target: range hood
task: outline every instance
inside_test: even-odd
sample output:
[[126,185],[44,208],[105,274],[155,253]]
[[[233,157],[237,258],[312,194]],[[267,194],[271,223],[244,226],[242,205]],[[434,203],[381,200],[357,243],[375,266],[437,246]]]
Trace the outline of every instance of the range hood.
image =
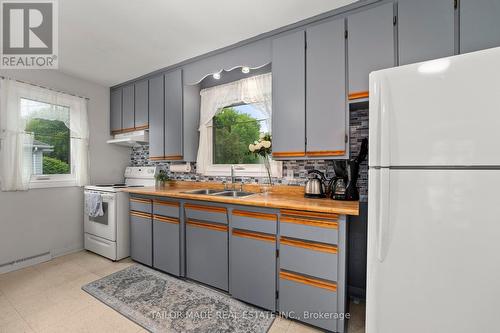
[[149,134],[147,130],[139,130],[141,131],[136,131],[124,133],[116,134],[113,139],[106,141],[110,144],[115,144],[124,146],[131,147],[147,144],[149,143]]

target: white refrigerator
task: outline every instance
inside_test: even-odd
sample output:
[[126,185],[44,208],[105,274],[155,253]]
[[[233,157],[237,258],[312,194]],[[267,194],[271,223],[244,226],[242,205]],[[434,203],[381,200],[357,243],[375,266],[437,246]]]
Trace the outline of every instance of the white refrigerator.
[[443,333],[500,332],[500,47],[483,51],[374,72],[370,76],[370,107],[368,247],[366,333]]

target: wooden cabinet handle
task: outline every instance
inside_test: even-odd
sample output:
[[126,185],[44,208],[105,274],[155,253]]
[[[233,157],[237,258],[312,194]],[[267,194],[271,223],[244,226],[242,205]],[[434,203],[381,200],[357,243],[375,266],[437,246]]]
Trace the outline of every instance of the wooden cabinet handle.
[[337,287],[336,283],[319,280],[285,271],[280,271],[280,278],[283,279],[300,283],[320,288],[329,290],[335,292],[337,291]]
[[369,92],[367,91],[360,91],[362,92],[357,92],[351,93],[348,95],[348,99],[351,100],[353,100],[367,98],[369,97]]
[[280,237],[280,244],[282,245],[286,245],[295,247],[299,247],[315,251],[323,252],[328,253],[337,254],[338,251],[336,246],[319,243],[307,242],[299,240],[292,239],[284,237]]
[[233,210],[233,215],[237,216],[253,218],[258,219],[273,221],[277,221],[277,216],[274,214],[269,214],[257,212],[253,212],[240,210]]
[[189,220],[185,223],[188,225],[190,225],[196,227],[214,230],[217,231],[226,232],[228,231],[228,227],[223,225],[208,223],[206,223],[194,220]]
[[282,215],[285,215],[295,217],[300,216],[298,217],[314,218],[318,218],[332,220],[337,220],[339,216],[338,214],[333,214],[317,212],[303,211],[294,210],[286,209],[282,209],[281,211]]
[[272,152],[272,156],[277,157],[284,157],[282,158],[291,157],[303,157],[305,156],[305,152]]
[[226,208],[222,207],[206,206],[197,205],[193,204],[186,204],[184,205],[185,209],[189,209],[205,211],[218,213],[222,213],[226,214],[227,212]]
[[179,202],[169,201],[167,201],[153,200],[153,203],[157,205],[170,206],[178,207],[180,206]]
[[275,243],[276,239],[276,237],[272,235],[257,233],[233,229],[232,234],[234,236],[252,239],[256,240],[269,242],[274,243]]
[[143,203],[147,203],[147,204],[151,203],[151,200],[147,199],[135,198],[130,198],[131,203],[132,202]]
[[147,213],[135,211],[130,211],[130,216],[139,217],[144,218],[151,219],[152,215]]
[[179,219],[176,218],[166,217],[158,215],[153,215],[153,219],[160,222],[170,223],[175,224],[180,224]]
[[338,224],[337,222],[333,222],[321,220],[315,220],[300,218],[285,216],[281,218],[281,223],[291,223],[296,224],[305,225],[330,229],[338,229]]

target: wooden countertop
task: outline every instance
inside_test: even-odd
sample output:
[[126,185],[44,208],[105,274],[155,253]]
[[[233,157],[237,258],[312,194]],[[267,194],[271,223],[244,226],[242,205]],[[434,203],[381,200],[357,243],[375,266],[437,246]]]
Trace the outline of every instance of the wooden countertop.
[[[226,197],[210,195],[205,195],[182,193],[189,190],[210,188],[217,189],[223,189],[223,185],[219,183],[197,182],[174,182],[162,189],[153,187],[133,188],[124,189],[124,191],[134,194],[166,197],[184,199],[205,201],[272,208],[301,210],[346,215],[359,215],[359,203],[356,201],[340,201],[328,199],[316,199],[304,198],[303,193],[303,187],[297,186],[273,186],[273,190],[267,194],[261,193],[257,193],[247,197],[239,198]],[[260,192],[259,186],[251,184],[244,186],[244,191],[255,192]]]

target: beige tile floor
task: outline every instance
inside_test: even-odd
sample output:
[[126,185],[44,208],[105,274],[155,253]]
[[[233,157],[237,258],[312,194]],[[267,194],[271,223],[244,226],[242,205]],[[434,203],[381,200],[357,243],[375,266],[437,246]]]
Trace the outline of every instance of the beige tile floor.
[[[32,333],[81,332],[132,332],[146,332],[145,330],[81,290],[82,285],[127,267],[133,263],[130,259],[114,262],[86,251],[76,253],[56,258],[48,262],[16,271],[0,275],[0,333],[17,333],[28,332]],[[271,333],[310,333],[318,331],[310,327],[294,322],[277,318],[270,330]],[[352,318],[349,323],[350,327],[349,333],[364,333],[364,306],[351,303],[351,310]]]

